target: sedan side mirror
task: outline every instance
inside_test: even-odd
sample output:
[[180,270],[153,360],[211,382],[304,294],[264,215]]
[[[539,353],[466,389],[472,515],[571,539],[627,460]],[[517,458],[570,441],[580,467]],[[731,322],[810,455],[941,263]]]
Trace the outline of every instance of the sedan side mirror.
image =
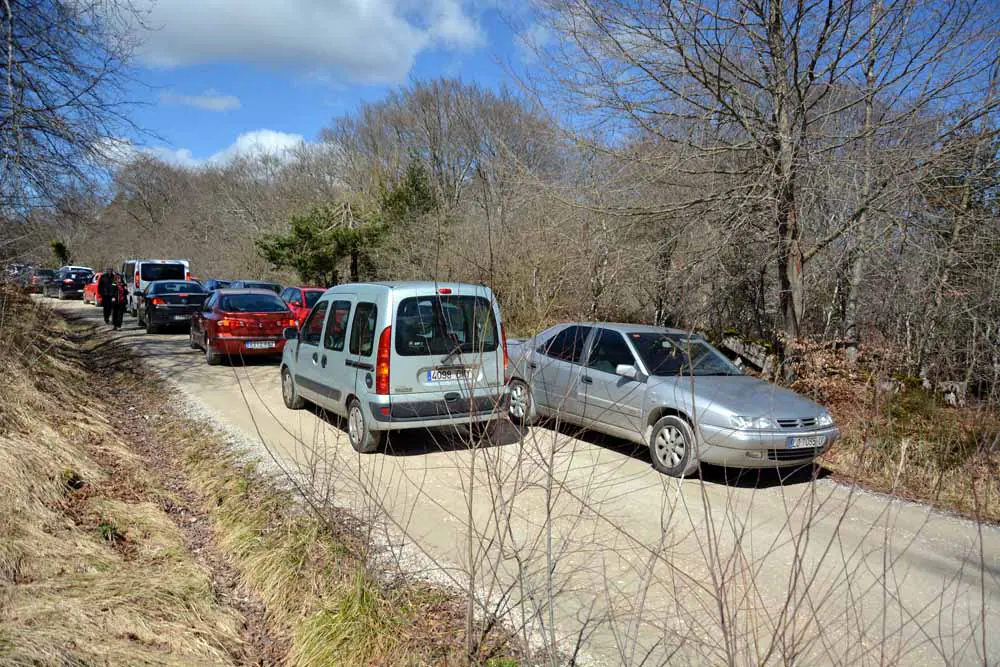
[[301,302],[297,300],[293,300],[288,304],[293,307],[298,308],[302,306]]
[[288,327],[283,330],[283,338],[286,340],[299,340],[299,330],[294,327]]
[[629,379],[635,380],[638,376],[638,371],[635,365],[620,364],[616,366],[615,371],[616,375]]

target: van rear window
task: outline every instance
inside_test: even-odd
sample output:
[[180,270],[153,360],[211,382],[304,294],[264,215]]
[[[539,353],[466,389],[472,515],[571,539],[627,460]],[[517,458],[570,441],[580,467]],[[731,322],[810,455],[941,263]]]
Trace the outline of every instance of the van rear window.
[[163,264],[153,263],[153,264],[140,264],[140,278],[144,281],[173,280],[184,280],[186,277],[186,267],[182,264]]
[[424,297],[412,297],[401,300],[397,311],[395,341],[396,353],[402,356],[445,355],[454,352],[491,352],[497,349],[499,340],[496,323],[490,301],[483,297],[456,295],[431,295]]

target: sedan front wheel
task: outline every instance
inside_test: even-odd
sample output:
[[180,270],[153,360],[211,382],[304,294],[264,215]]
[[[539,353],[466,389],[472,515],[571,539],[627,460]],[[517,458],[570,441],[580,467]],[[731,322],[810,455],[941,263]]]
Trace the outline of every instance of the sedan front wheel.
[[683,418],[671,415],[662,418],[656,422],[651,431],[649,445],[653,466],[661,473],[674,477],[690,477],[700,468],[697,457],[695,436],[691,427]]

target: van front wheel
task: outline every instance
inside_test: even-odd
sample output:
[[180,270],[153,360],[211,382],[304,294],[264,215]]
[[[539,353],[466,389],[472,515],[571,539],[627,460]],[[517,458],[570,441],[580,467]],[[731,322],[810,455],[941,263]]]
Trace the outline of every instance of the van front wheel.
[[379,449],[382,438],[381,432],[368,430],[365,418],[360,401],[353,398],[348,409],[348,435],[353,448],[360,453],[374,453]]

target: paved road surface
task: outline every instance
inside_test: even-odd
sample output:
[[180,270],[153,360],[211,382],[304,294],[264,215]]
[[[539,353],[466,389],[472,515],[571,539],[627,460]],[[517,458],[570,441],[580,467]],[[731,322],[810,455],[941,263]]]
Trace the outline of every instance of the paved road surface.
[[[468,447],[472,435],[462,432],[411,433],[393,437],[385,454],[357,456],[334,420],[323,419],[314,411],[287,411],[282,403],[276,364],[207,367],[203,355],[188,348],[186,335],[146,335],[129,317],[118,338],[227,425],[265,443],[280,464],[324,494],[364,516],[384,516],[392,535],[405,535],[404,566],[411,570],[433,561],[433,576],[446,576],[465,588],[472,577],[481,614],[495,613],[524,628],[537,639],[555,637],[564,650],[581,644],[581,661],[607,665],[726,664],[876,665],[1000,664],[1000,532],[907,503],[894,502],[801,473],[783,481],[778,475],[709,470],[702,480],[673,481],[654,472],[646,454],[618,441],[536,427],[521,435],[509,425],[492,430],[480,447]],[[59,303],[60,310],[99,321],[99,311],[90,305]],[[415,548],[423,558],[407,558]]]

